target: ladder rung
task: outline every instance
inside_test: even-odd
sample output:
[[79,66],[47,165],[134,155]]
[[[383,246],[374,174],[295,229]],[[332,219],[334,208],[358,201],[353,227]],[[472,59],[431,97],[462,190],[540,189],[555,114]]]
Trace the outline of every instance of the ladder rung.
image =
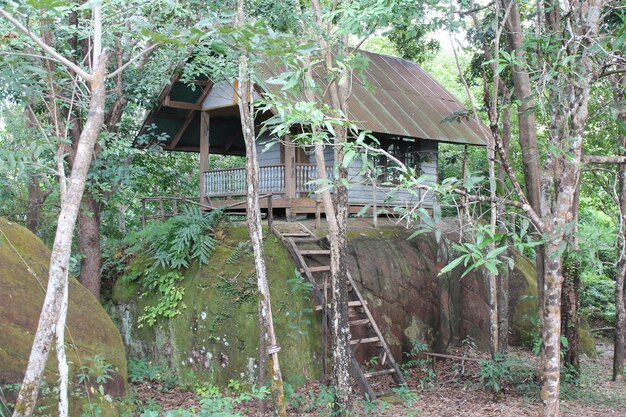
[[303,255],[330,255],[330,250],[300,250],[300,253]]
[[[323,285],[317,285],[317,288],[321,291],[323,291],[324,288]],[[351,292],[353,291],[353,287],[350,285],[348,285],[348,291]],[[326,289],[330,291],[331,288],[329,284]]]
[[360,325],[369,324],[370,322],[370,320],[366,318],[367,319],[362,319],[351,321],[349,322],[350,326],[356,326]]
[[[362,305],[360,301],[352,301],[348,302],[348,307],[358,307]],[[315,310],[317,311],[321,311],[322,309],[322,305],[316,305]],[[327,308],[330,309],[332,305],[328,304],[327,304]]]
[[287,237],[306,238],[312,236],[308,233],[296,232],[290,232],[286,233],[282,233],[282,236]]
[[389,369],[388,369],[377,371],[369,372],[364,374],[365,379],[366,378],[369,378],[379,376],[393,374],[396,372],[395,369],[391,368]]
[[[303,242],[301,243],[310,242],[318,242],[320,239],[316,237],[296,237],[291,239],[296,243]],[[311,235],[306,235],[309,236]]]
[[[308,267],[309,271],[312,273],[319,272],[323,272],[330,271],[331,267],[329,266],[316,266],[314,267]],[[300,269],[300,273],[304,273],[304,269]]]
[[353,345],[362,344],[379,342],[381,340],[377,337],[372,337],[368,338],[365,338],[353,340],[350,341],[350,344]]

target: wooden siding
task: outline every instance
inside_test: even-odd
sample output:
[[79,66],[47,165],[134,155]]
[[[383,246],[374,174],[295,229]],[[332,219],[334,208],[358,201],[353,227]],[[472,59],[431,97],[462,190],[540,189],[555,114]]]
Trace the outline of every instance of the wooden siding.
[[[281,162],[281,145],[277,144],[264,151],[266,144],[271,140],[268,135],[258,139],[256,144],[261,176],[260,188],[262,192],[281,192],[284,188],[284,166]],[[243,169],[215,170],[205,176],[207,194],[211,196],[226,195],[242,195],[245,191],[245,177]],[[421,200],[424,207],[431,208],[435,196],[423,192],[416,196],[408,192],[394,191],[393,187],[383,186],[376,186],[376,202],[379,207],[390,206],[413,206]],[[361,167],[361,160],[356,158],[349,168],[348,173],[352,185],[348,193],[349,203],[356,206],[371,204],[374,199],[373,189],[369,180],[359,175]],[[419,142],[419,153],[422,160],[421,167],[423,174],[429,176],[429,183],[436,184],[437,178],[438,162],[438,145],[436,141],[423,140]],[[308,198],[314,198],[314,184],[307,184],[308,180],[316,178],[315,155],[310,151],[310,164],[296,164],[297,197]],[[332,166],[334,158],[332,147],[327,147],[324,152],[327,165],[328,175],[332,177]]]
[[[359,175],[362,166],[361,160],[357,158],[353,162],[349,168],[348,173],[350,179],[351,185],[348,193],[349,203],[353,205],[363,205],[372,203],[374,195],[372,187],[368,180]],[[421,167],[423,174],[429,176],[429,183],[435,184],[438,180],[437,176],[438,168],[438,142],[429,140],[420,140],[420,156],[422,160]],[[382,187],[378,186],[376,193],[376,201],[379,206],[390,205],[413,205],[417,203],[418,199],[409,192],[394,191],[392,187]],[[425,193],[419,196],[419,199],[423,199],[423,206],[431,209],[434,198],[433,194]],[[332,164],[334,159],[332,148],[328,147],[325,150],[325,160],[327,164]],[[312,154],[311,161],[316,162],[315,156]]]
[[272,139],[267,135],[263,135],[257,139],[256,143],[257,157],[259,166],[270,165],[276,165],[281,164],[281,154],[280,147],[283,145],[276,143],[268,149],[264,151],[266,145],[276,139]]

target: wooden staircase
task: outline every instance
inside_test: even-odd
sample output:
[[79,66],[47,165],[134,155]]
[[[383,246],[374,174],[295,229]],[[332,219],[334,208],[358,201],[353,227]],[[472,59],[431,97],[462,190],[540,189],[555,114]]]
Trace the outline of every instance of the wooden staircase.
[[[394,358],[368,308],[366,303],[348,271],[348,285],[349,295],[348,310],[350,323],[352,354],[351,363],[352,375],[363,394],[372,399],[391,393],[388,389],[390,386],[406,384],[403,376]],[[327,238],[318,238],[314,233],[301,223],[290,223],[288,224],[274,224],[272,230],[283,242],[294,259],[303,277],[313,285],[312,290],[317,305],[315,311],[322,311],[323,328],[322,339],[324,377],[326,375],[326,333],[331,333],[330,322],[331,318],[330,305],[331,290],[330,285],[330,252]],[[366,360],[361,363],[356,358],[357,354]]]

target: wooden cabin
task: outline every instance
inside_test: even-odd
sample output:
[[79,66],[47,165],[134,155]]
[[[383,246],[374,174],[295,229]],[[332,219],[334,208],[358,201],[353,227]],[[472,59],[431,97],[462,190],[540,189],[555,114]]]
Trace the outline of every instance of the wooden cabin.
[[[475,121],[467,119],[453,120],[452,116],[465,110],[462,104],[416,64],[407,60],[366,52],[360,52],[370,60],[363,77],[354,77],[352,93],[348,102],[349,116],[359,127],[373,132],[384,148],[409,166],[417,167],[435,183],[438,179],[438,144],[442,142],[459,144],[482,145],[486,144],[485,131]],[[136,143],[143,142],[138,138],[155,137],[165,138],[161,145],[165,150],[199,152],[200,202],[213,206],[226,206],[245,209],[245,170],[243,160],[241,167],[215,170],[208,170],[208,154],[245,155],[245,146],[241,129],[235,91],[232,82],[218,79],[197,80],[193,86],[181,81],[175,75],[161,93],[157,106],[147,115]],[[259,190],[261,194],[273,193],[271,204],[274,210],[285,210],[286,214],[313,213],[316,209],[315,185],[310,181],[317,178],[315,159],[312,151],[289,145],[289,138],[284,138],[275,145],[265,149],[268,142],[278,140],[267,135],[257,138],[258,161],[260,167]],[[351,211],[356,212],[375,201],[378,207],[421,205],[430,209],[434,196],[425,194],[414,195],[394,191],[388,183],[393,182],[391,164],[384,157],[377,157],[376,162],[379,167],[376,177],[359,175],[361,161],[357,157],[349,169],[350,180],[349,201]],[[264,81],[281,74],[279,64],[264,63],[257,70],[258,83],[253,90],[257,97],[281,87]],[[332,178],[333,150],[327,146],[326,161],[329,167],[328,174]],[[268,115],[260,114],[256,121],[259,126]],[[264,198],[261,202],[262,208],[267,208],[268,201]]]

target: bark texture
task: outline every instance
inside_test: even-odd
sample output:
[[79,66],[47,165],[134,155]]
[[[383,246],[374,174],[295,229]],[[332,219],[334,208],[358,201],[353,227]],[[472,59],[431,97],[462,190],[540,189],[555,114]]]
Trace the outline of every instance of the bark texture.
[[[625,303],[626,291],[625,287],[626,265],[626,163],[619,166],[618,180],[619,188],[618,193],[619,213],[618,252],[617,273],[615,287],[615,300],[616,312],[613,369],[612,378],[615,381],[623,381],[625,377],[624,374],[624,363],[626,328],[626,308]],[[626,76],[620,76],[612,80],[616,102],[618,103],[618,115],[619,143],[625,153],[626,151],[626,101]]]
[[78,233],[79,245],[79,251],[81,255],[81,266],[79,280],[98,299],[100,295],[101,279],[100,281],[101,261],[100,228],[100,203],[96,201],[91,193],[85,191],[82,201],[81,209],[79,213],[79,229]]
[[[261,334],[267,335],[268,353],[271,358],[272,366],[270,373],[272,384],[273,412],[275,417],[286,417],[287,415],[283,381],[278,356],[279,348],[274,330],[271,301],[263,248],[263,236],[259,200],[258,181],[259,169],[255,141],[254,110],[251,102],[252,88],[248,57],[242,54],[239,60],[239,82],[237,88],[239,109],[243,134],[246,147],[246,213],[249,236],[253,248],[258,289],[261,296],[259,301],[260,317]],[[238,0],[237,26],[244,26],[245,16],[244,0]]]
[[[334,195],[332,199],[328,190],[321,193],[329,229],[328,239],[330,243],[331,291],[332,295],[331,306],[332,355],[333,371],[332,379],[335,392],[334,410],[337,415],[348,415],[352,407],[352,379],[350,373],[351,356],[350,343],[351,337],[348,316],[347,240],[348,198],[346,185],[347,179],[347,168],[343,166],[344,152],[343,146],[347,140],[347,127],[337,125],[334,136],[334,162],[338,178],[333,187]],[[347,113],[347,102],[349,95],[350,70],[345,68],[339,74],[335,74],[336,67],[333,56],[333,46],[329,41],[331,35],[331,23],[324,23],[322,9],[319,0],[311,0],[317,29],[325,75],[332,80],[327,88],[333,114],[328,115],[334,118],[343,119]],[[318,177],[322,179],[326,178],[323,144],[318,141],[315,144],[315,149]],[[309,100],[314,99],[313,92],[307,89],[306,93]],[[342,39],[342,44],[347,46],[347,39]],[[344,49],[337,54],[347,52],[344,47],[338,47]]]
[[562,317],[561,332],[567,341],[567,345],[563,359],[563,363],[571,368],[572,371],[578,373],[580,369],[579,357],[580,353],[580,337],[579,330],[580,324],[578,316],[579,293],[580,285],[580,262],[577,260],[567,260],[564,267],[563,274],[562,307]]
[[106,94],[105,78],[108,53],[105,51],[100,55],[98,65],[92,75],[90,90],[89,116],[82,131],[67,189],[61,208],[50,261],[49,278],[46,293],[28,365],[15,407],[13,417],[32,416],[38,395],[38,389],[52,344],[55,330],[62,308],[73,234],[89,168],[91,163],[93,150],[104,121],[104,110]]

